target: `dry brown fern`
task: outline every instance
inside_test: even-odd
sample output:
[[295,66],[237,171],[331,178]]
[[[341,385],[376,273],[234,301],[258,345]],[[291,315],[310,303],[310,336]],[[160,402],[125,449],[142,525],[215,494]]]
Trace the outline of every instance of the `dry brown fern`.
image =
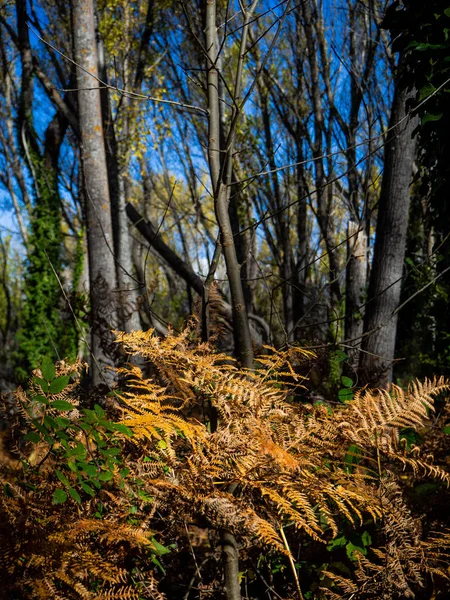
[[[405,502],[400,476],[406,470],[412,479],[427,476],[448,485],[450,477],[446,469],[417,447],[404,445],[401,428],[424,429],[433,410],[433,397],[449,389],[448,382],[437,380],[414,384],[406,391],[393,385],[391,392],[363,390],[351,402],[333,409],[325,404],[311,405],[295,401],[295,390],[306,382],[298,373],[298,366],[311,355],[298,349],[281,352],[269,348],[254,372],[242,371],[224,354],[215,353],[208,344],[195,344],[190,330],[160,340],[152,331],[116,335],[128,354],[138,354],[151,363],[155,377],[147,380],[136,365],[122,371],[128,383],[119,403],[122,417],[117,427],[127,426],[134,434],[120,439],[129,474],[121,479],[117,467],[111,467],[111,481],[97,493],[105,513],[99,516],[94,498],[86,497],[82,516],[76,503],[70,502],[53,507],[49,501],[58,483],[53,472],[34,469],[24,478],[11,476],[11,464],[2,466],[0,479],[9,492],[0,497],[0,514],[6,526],[0,528],[0,560],[17,589],[33,591],[30,597],[43,598],[159,598],[148,553],[154,543],[151,532],[159,526],[167,537],[187,523],[233,532],[247,552],[256,547],[285,555],[291,553],[279,532],[289,524],[291,535],[322,545],[340,534],[343,528],[354,530],[369,522],[377,533],[377,542],[367,555],[355,555],[354,578],[327,572],[329,597],[407,597],[424,584],[427,573],[443,575],[448,563],[444,549],[450,538],[444,532],[423,539],[420,524]],[[60,392],[59,401],[68,401],[68,421],[75,423],[83,411],[78,409],[75,386]],[[52,406],[33,401],[24,413],[36,427],[36,417],[56,419]],[[208,413],[198,409],[207,403],[218,413],[217,427],[211,427]],[[36,398],[47,392],[37,379],[31,393]],[[84,443],[78,432],[68,442],[69,449]],[[134,584],[126,565],[130,555],[136,568]],[[25,404],[27,396],[19,391],[19,400]],[[130,522],[130,508],[137,517]],[[95,455],[95,443],[88,453]]]
[[[163,478],[149,478],[146,482],[150,494],[158,495],[160,505],[172,506],[177,517],[192,520],[201,516],[213,528],[227,528],[248,544],[262,543],[283,552],[283,544],[277,532],[282,525],[289,523],[316,540],[325,541],[338,534],[343,520],[356,528],[368,517],[381,525],[388,543],[377,551],[383,559],[382,565],[360,556],[356,573],[357,584],[341,578],[341,585],[351,594],[363,583],[367,590],[383,588],[390,596],[408,594],[423,582],[421,571],[433,572],[433,561],[425,561],[419,527],[396,492],[395,474],[390,463],[397,461],[402,469],[409,469],[413,477],[428,476],[450,483],[449,474],[414,447],[407,449],[399,437],[401,428],[422,428],[427,421],[436,395],[449,389],[448,383],[441,379],[412,384],[406,392],[395,385],[389,392],[364,390],[356,394],[353,401],[333,411],[324,405],[314,406],[294,404],[290,397],[292,386],[302,385],[303,381],[292,362],[296,357],[293,351],[283,353],[274,351],[261,359],[261,369],[251,373],[241,371],[223,355],[213,353],[207,345],[190,346],[186,333],[163,341],[148,332],[144,334],[121,334],[118,339],[129,352],[143,355],[157,370],[170,375],[165,392],[183,388],[183,406],[207,400],[218,410],[219,422],[217,430],[211,434],[206,424],[190,423],[198,432],[197,437],[183,435],[182,451],[171,456],[171,474]],[[349,468],[347,459],[352,447],[358,448],[358,466]],[[125,407],[124,422],[137,429],[141,426]],[[181,404],[172,398],[172,409]],[[159,460],[169,460],[167,451]],[[294,350],[301,361],[302,351]]]

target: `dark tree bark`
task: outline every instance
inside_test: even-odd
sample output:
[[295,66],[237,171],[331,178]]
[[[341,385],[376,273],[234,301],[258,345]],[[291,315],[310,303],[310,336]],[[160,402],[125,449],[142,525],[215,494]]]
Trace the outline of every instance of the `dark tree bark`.
[[401,88],[397,82],[393,102],[385,151],[385,165],[379,204],[373,264],[370,279],[364,324],[364,335],[360,365],[363,380],[380,386],[386,386],[392,379],[392,364],[394,359],[397,322],[396,310],[399,304],[404,263],[410,199],[410,186],[416,147],[416,142],[412,135],[417,123],[417,117],[407,117],[407,102],[414,94]]
[[117,315],[115,294],[117,290],[111,217],[111,211],[103,132],[100,93],[98,85],[98,59],[95,32],[93,0],[73,0],[73,10],[75,54],[77,65],[77,74],[79,117],[82,145],[82,161],[86,198],[87,233],[91,299],[91,349],[93,357],[91,368],[93,385],[104,383],[110,385],[114,379],[114,372],[107,367],[113,367],[113,347],[110,330],[117,326]]

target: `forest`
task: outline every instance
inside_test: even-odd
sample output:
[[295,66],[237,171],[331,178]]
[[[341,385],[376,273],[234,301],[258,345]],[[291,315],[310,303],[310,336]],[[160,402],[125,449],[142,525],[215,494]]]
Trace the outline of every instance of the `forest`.
[[448,195],[450,176],[450,3],[440,0],[0,0],[0,598],[7,600],[352,600],[450,597],[450,214]]

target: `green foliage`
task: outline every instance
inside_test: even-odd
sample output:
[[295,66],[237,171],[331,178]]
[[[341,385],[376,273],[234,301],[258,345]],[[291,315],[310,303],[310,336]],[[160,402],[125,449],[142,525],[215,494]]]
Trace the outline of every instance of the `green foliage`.
[[347,355],[339,349],[329,351],[329,361],[328,380],[330,388],[332,389],[339,385],[342,371],[342,363],[347,359]]
[[[31,429],[24,438],[38,444],[42,441],[49,449],[60,470],[55,470],[55,474],[66,489],[56,489],[53,498],[55,504],[65,502],[69,496],[81,504],[82,494],[94,497],[106,482],[111,481],[118,472],[120,478],[129,471],[124,468],[119,441],[122,435],[131,435],[131,431],[125,426],[108,420],[103,409],[96,403],[93,410],[78,407],[78,403],[65,398],[65,392],[69,386],[70,376],[66,374],[56,376],[53,364],[47,358],[41,366],[42,378],[34,377],[31,382],[30,401],[24,410],[28,416]],[[76,419],[66,413],[76,412]]]
[[365,530],[360,534],[351,533],[348,537],[344,534],[337,537],[330,541],[327,546],[327,549],[331,552],[339,548],[345,548],[347,556],[350,560],[356,562],[357,558],[356,553],[363,556],[367,555],[367,549],[371,546],[372,542],[371,536],[367,530]]
[[77,234],[74,254],[72,262],[72,276],[71,293],[69,294],[70,308],[64,303],[65,308],[61,312],[61,316],[64,320],[64,326],[60,332],[62,337],[60,344],[63,354],[73,361],[78,354],[80,349],[80,341],[87,332],[88,312],[88,300],[83,293],[79,291],[80,284],[84,269],[85,255],[85,230],[83,229]]
[[62,270],[61,252],[62,240],[60,199],[58,190],[57,171],[46,164],[37,152],[31,152],[31,158],[36,178],[35,185],[37,191],[33,217],[30,224],[27,258],[25,265],[24,292],[25,298],[18,337],[19,350],[16,355],[17,375],[22,380],[27,376],[30,370],[36,367],[43,356],[48,356],[54,360],[66,356],[64,340],[65,323],[61,318],[61,309],[60,305],[61,291],[54,272],[60,274]]
[[16,249],[15,249],[10,236],[4,237],[0,235],[0,334],[1,338],[0,361],[0,373],[12,367],[11,356],[15,349],[15,343],[14,336],[17,329],[19,315],[21,310],[22,300],[22,282],[23,270],[21,257]]
[[347,402],[353,399],[353,393],[352,389],[354,384],[352,378],[345,376],[341,376],[341,383],[343,387],[338,391],[338,397],[341,402]]

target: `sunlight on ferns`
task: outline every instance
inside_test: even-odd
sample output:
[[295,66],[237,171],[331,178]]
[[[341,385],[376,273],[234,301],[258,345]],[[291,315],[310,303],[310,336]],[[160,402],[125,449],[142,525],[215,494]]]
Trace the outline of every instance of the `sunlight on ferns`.
[[[103,408],[83,409],[78,382],[83,365],[58,365],[54,373],[48,365],[32,377],[28,393],[19,388],[15,395],[21,413],[17,429],[28,438],[27,450],[19,449],[16,464],[3,460],[1,471],[2,559],[17,588],[37,598],[164,598],[157,590],[159,542],[154,539],[159,513],[169,531],[175,531],[180,523],[200,523],[212,530],[232,531],[244,548],[258,547],[285,557],[289,552],[279,530],[288,526],[317,543],[328,543],[340,533],[344,522],[356,530],[368,522],[378,526],[383,543],[371,547],[367,556],[356,552],[353,578],[327,570],[323,575],[329,583],[322,592],[332,598],[413,597],[413,590],[422,585],[426,575],[447,576],[449,536],[444,530],[424,537],[419,520],[409,511],[399,477],[432,478],[449,485],[450,474],[414,444],[406,445],[400,431],[404,428],[425,431],[434,409],[434,398],[450,388],[444,379],[413,383],[406,391],[394,385],[390,391],[359,390],[350,402],[335,406],[325,403],[309,404],[296,400],[295,392],[308,384],[298,369],[312,354],[297,348],[282,352],[267,347],[255,371],[240,370],[229,357],[193,340],[190,328],[161,340],[151,332],[117,333],[117,340],[130,355],[142,355],[150,366],[152,378],[133,365],[119,369],[125,391],[114,393],[115,422],[107,420]],[[132,572],[124,565],[132,559]]]

